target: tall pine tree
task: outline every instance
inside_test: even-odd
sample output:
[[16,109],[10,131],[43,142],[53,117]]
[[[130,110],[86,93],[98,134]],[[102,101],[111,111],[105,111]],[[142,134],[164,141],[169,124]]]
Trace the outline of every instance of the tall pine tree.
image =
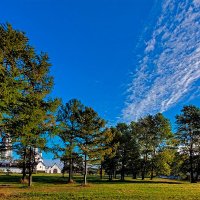
[[29,187],[32,183],[31,179],[35,164],[35,148],[44,148],[46,141],[46,133],[53,127],[55,122],[53,114],[59,103],[58,99],[49,99],[48,96],[53,86],[53,78],[49,74],[50,65],[48,55],[44,53],[38,54],[30,44],[28,39],[23,32],[13,29],[11,25],[7,24],[0,27],[1,36],[0,49],[0,78],[2,81],[0,86],[1,92],[1,101],[0,108],[1,126],[4,132],[9,132],[13,142],[16,142],[22,145],[24,149],[23,154],[25,163],[24,167],[28,167],[29,175]]

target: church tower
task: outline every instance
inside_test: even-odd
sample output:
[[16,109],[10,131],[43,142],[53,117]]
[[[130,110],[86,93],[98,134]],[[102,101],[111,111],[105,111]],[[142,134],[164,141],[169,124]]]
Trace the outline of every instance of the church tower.
[[9,134],[5,134],[2,138],[2,140],[0,148],[0,160],[9,160],[9,162],[12,158],[12,142]]
[[38,148],[35,148],[35,159],[37,162],[41,162],[39,161],[43,162],[42,154],[41,150],[40,152]]

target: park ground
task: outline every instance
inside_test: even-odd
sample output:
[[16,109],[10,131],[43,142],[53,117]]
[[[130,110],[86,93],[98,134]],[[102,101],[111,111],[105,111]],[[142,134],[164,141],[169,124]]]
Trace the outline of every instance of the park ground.
[[126,181],[122,182],[118,180],[114,180],[113,182],[109,182],[105,179],[101,181],[98,177],[92,176],[88,177],[89,185],[84,187],[81,183],[81,177],[76,177],[76,183],[70,184],[66,184],[67,177],[64,178],[59,175],[54,175],[38,174],[34,175],[33,180],[33,185],[30,189],[24,184],[19,184],[20,175],[8,175],[0,174],[0,199],[4,199],[13,200],[22,199],[26,200],[31,199],[43,200],[48,199],[58,200],[67,199],[83,199],[87,200],[104,199],[108,200],[121,199],[125,200],[132,199],[146,199],[150,200],[169,199],[175,199],[185,200],[196,199],[194,200],[200,199],[200,183],[192,184],[187,182],[155,178],[155,179],[151,181],[147,179],[143,181],[139,179],[138,180],[134,180],[128,177],[127,176]]

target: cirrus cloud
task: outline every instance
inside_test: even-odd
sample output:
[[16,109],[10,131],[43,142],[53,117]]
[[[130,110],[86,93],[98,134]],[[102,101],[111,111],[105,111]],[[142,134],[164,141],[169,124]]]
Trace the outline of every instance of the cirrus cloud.
[[141,117],[147,114],[153,114],[157,112],[163,112],[167,110],[190,95],[190,96],[199,95],[199,88],[197,82],[200,78],[200,0],[184,0],[180,1],[172,0],[164,0],[162,4],[160,15],[157,20],[151,32],[151,38],[145,41],[147,37],[144,37],[145,44],[142,56],[138,62],[138,66],[128,90],[129,93],[125,108],[123,110],[123,116],[126,121],[136,120]]

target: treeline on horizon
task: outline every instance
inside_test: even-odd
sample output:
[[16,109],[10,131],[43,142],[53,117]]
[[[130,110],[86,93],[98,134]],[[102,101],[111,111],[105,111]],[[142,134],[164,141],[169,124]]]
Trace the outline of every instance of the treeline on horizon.
[[[161,113],[154,115],[149,115],[129,124],[123,123],[119,123],[115,126],[111,127],[106,127],[106,121],[99,116],[93,109],[82,104],[79,100],[73,99],[65,104],[61,105],[61,100],[57,98],[54,99],[49,97],[53,86],[53,77],[48,74],[51,66],[47,53],[42,53],[38,54],[34,48],[29,44],[29,40],[23,32],[13,29],[10,24],[0,25],[0,114],[1,154],[5,147],[2,139],[10,138],[12,142],[12,149],[21,157],[18,161],[19,167],[22,168],[22,181],[25,181],[28,176],[28,185],[31,186],[32,182],[32,175],[38,162],[36,149],[43,151],[50,151],[54,153],[55,157],[60,159],[64,163],[63,172],[67,171],[69,173],[68,182],[73,182],[73,172],[77,170],[82,172],[84,176],[84,184],[87,184],[88,164],[99,165],[101,178],[106,173],[110,181],[119,174],[123,182],[126,175],[132,175],[134,179],[140,176],[143,180],[146,176],[152,178],[161,175],[169,175],[185,177],[189,171],[191,183],[196,182],[200,173],[200,108],[190,105],[183,108],[180,114],[176,116],[177,132],[172,134],[170,123]],[[53,146],[49,147],[47,143],[49,137],[58,138]]]

